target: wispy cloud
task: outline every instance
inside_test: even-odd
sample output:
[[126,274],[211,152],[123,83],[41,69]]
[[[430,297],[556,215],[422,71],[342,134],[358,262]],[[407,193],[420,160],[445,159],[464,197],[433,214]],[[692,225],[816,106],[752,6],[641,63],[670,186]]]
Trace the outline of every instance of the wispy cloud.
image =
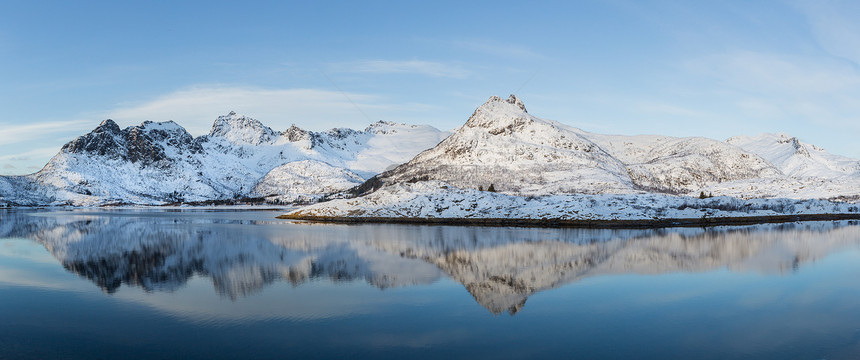
[[797,2],[797,6],[806,17],[814,36],[822,49],[834,56],[852,61],[856,65],[860,65],[860,39],[857,35],[860,31],[860,23],[857,22],[856,15],[860,10],[860,4],[855,1],[806,1],[804,2]]
[[60,149],[57,147],[45,147],[33,149],[22,153],[20,153],[0,156],[0,161],[29,161],[37,159],[49,158],[57,153]]
[[[688,75],[700,81],[698,89],[709,89],[702,94],[711,105],[703,105],[727,117],[746,120],[734,120],[734,126],[742,126],[734,132],[768,131],[807,132],[807,141],[826,146],[836,153],[850,155],[856,154],[856,148],[848,138],[855,137],[860,131],[860,122],[857,117],[860,112],[860,104],[856,100],[860,95],[860,68],[847,61],[824,54],[806,55],[749,51],[738,51],[701,57],[687,63]],[[843,146],[830,145],[834,142]],[[757,126],[757,130],[750,129]]]
[[831,93],[849,90],[857,90],[860,85],[860,74],[855,67],[842,61],[819,57],[790,55],[744,51],[710,56],[697,59],[688,63],[689,68],[699,73],[715,77],[725,85],[736,86],[751,91],[760,91],[801,94]]
[[330,64],[330,67],[333,71],[351,73],[393,74],[416,74],[434,77],[465,78],[471,75],[469,71],[459,65],[436,62],[415,60],[400,61],[384,60],[364,60],[362,61],[346,62]]
[[92,120],[72,120],[68,121],[57,121],[37,123],[21,125],[0,125],[0,145],[6,145],[22,143],[51,136],[60,133],[78,133],[85,130],[93,125]]
[[[43,165],[53,156],[57,154],[60,150],[59,144],[56,146],[38,148],[19,153],[4,155],[0,156],[0,163],[4,163],[0,169],[0,174],[5,175],[22,175],[25,173],[31,173],[40,170]],[[12,145],[12,148],[20,146],[18,145]]]

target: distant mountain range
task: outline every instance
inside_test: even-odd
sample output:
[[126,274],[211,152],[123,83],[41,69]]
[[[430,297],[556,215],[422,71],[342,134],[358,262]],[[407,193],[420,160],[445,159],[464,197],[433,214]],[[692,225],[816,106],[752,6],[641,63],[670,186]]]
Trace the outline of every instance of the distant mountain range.
[[860,161],[836,155],[785,134],[765,134],[754,137],[738,136],[722,141],[698,137],[681,138],[653,135],[628,136],[596,134],[530,115],[522,101],[512,94],[507,100],[494,96],[473,112],[464,125],[449,133],[432,127],[378,122],[361,131],[342,128],[320,133],[294,127],[278,132],[251,118],[231,113],[217,118],[209,134],[195,138],[174,122],[148,122],[123,129],[107,119],[91,132],[70,142],[40,171],[32,175],[0,177],[0,205],[49,205],[156,204],[258,198],[277,203],[312,202],[357,186],[362,193],[389,185],[435,180],[463,189],[489,188],[511,195],[537,196],[567,194],[637,194],[652,193],[695,196],[702,193],[743,198],[856,199],[860,193]]
[[105,120],[91,132],[70,142],[40,171],[32,175],[0,177],[0,205],[64,205],[87,206],[107,204],[155,204],[228,200],[251,197],[279,203],[309,202],[331,193],[343,191],[388,168],[406,161],[422,150],[433,146],[449,134],[429,126],[408,125],[379,121],[360,131],[342,128],[321,132],[307,131],[294,126],[284,131],[275,131],[257,120],[231,112],[216,119],[209,134],[195,138],[175,122],[148,122],[122,129],[113,120]]

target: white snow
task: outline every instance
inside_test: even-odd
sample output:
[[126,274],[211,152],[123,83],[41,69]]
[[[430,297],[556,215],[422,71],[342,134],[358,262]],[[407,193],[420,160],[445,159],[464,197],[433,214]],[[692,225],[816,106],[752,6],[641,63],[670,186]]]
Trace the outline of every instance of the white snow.
[[655,135],[628,136],[595,134],[529,114],[521,100],[512,95],[508,100],[493,96],[476,110],[463,126],[450,133],[427,127],[378,121],[361,131],[339,128],[323,132],[309,132],[294,126],[284,131],[275,131],[254,119],[233,113],[217,118],[209,135],[194,139],[180,126],[172,122],[158,123],[147,122],[121,131],[111,120],[104,121],[96,130],[66,145],[74,151],[61,151],[38,173],[23,177],[0,177],[0,205],[96,205],[110,203],[160,204],[165,202],[217,200],[259,195],[279,201],[312,201],[347,189],[377,174],[386,186],[426,180],[444,181],[451,188],[474,189],[491,186],[507,195],[527,196],[625,194],[661,194],[695,196],[701,193],[745,199],[766,198],[860,200],[860,161],[835,155],[784,134],[763,134],[755,137],[737,136],[724,142],[700,137],[679,138]]
[[[433,146],[449,134],[431,127],[380,122],[371,125],[363,131],[342,128],[318,133],[293,127],[283,132],[274,131],[256,120],[232,113],[217,118],[209,135],[194,139],[180,126],[173,122],[156,123],[149,121],[121,132],[112,121],[105,121],[91,134],[97,142],[94,150],[83,152],[60,151],[40,172],[23,177],[0,177],[0,202],[23,205],[62,205],[91,206],[115,203],[151,204],[229,199],[247,196],[265,195],[279,201],[309,201],[328,193],[343,191],[392,166],[407,161],[422,150]],[[132,150],[148,146],[148,140],[155,154],[164,153],[159,161],[131,161]],[[147,151],[137,151],[136,156],[160,158]]]
[[811,199],[805,200],[783,199],[759,199],[745,200],[724,196],[702,199],[692,197],[657,194],[624,194],[519,196],[468,189],[460,189],[439,181],[396,184],[383,187],[375,192],[359,198],[334,200],[297,209],[287,214],[296,216],[353,217],[455,218],[597,220],[686,219],[708,217],[734,217],[803,214],[860,213],[860,204]]
[[527,113],[521,101],[512,95],[508,100],[492,97],[475,111],[465,124],[434,148],[420,154],[414,159],[391,172],[382,174],[383,181],[391,183],[427,178],[445,181],[454,186],[465,188],[488,187],[491,183],[501,192],[523,195],[633,193],[655,192],[696,194],[708,185],[730,181],[757,179],[782,176],[779,170],[762,158],[730,144],[706,138],[677,138],[662,136],[618,136],[589,133],[551,120],[542,119]]
[[758,155],[765,159],[778,168],[786,175],[793,177],[816,177],[823,178],[856,177],[860,176],[860,160],[845,157],[831,154],[819,147],[801,142],[798,138],[782,133],[776,134],[761,134],[755,137],[739,136],[730,138],[726,142]]
[[[316,160],[304,160],[289,163],[279,166],[268,172],[257,184],[251,193],[251,197],[264,197],[271,202],[276,200],[281,203],[308,202],[314,201],[326,195],[354,187],[364,182],[363,178],[347,169],[335,167]],[[290,189],[285,193],[284,189]]]

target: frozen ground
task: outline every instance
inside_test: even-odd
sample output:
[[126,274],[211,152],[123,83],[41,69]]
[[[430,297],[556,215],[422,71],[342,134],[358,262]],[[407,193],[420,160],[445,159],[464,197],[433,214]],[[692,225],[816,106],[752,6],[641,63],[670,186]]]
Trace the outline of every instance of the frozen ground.
[[802,200],[779,198],[746,200],[725,196],[702,199],[693,197],[658,194],[621,194],[521,196],[467,189],[460,189],[439,181],[396,184],[384,187],[361,198],[334,200],[301,208],[287,214],[295,216],[337,217],[471,218],[479,219],[484,218],[587,220],[624,220],[679,219],[709,217],[737,217],[806,214],[859,213],[860,204],[813,199]]

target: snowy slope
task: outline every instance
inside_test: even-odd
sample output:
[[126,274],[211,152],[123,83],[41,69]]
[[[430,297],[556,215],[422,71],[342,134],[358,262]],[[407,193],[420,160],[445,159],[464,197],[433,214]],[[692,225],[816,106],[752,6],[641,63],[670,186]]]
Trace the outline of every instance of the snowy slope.
[[693,193],[711,184],[730,181],[781,176],[780,171],[760,157],[730,144],[704,138],[676,138],[661,136],[612,136],[589,133],[554,121],[539,118],[529,114],[519,98],[512,95],[506,100],[494,96],[478,108],[465,124],[434,148],[422,153],[409,162],[378,176],[385,184],[427,179],[441,180],[462,188],[488,187],[491,183],[499,191],[515,194],[536,195],[567,193],[589,194],[658,192],[667,193]]
[[783,134],[731,138],[725,142],[699,137],[682,138],[653,135],[628,136],[595,134],[529,114],[521,100],[512,95],[507,100],[493,96],[451,134],[428,127],[377,121],[363,130],[340,128],[315,133],[294,126],[278,132],[251,118],[232,113],[217,118],[209,134],[194,138],[175,122],[145,123],[123,129],[108,119],[90,133],[71,141],[38,174],[0,178],[0,205],[96,205],[108,203],[160,204],[165,202],[219,200],[261,196],[273,201],[308,201],[350,188],[361,180],[371,179],[360,186],[364,189],[435,179],[461,189],[493,188],[509,195],[536,196],[563,194],[637,194],[654,193],[695,196],[702,192],[738,198],[860,199],[860,161],[838,156]]
[[[361,188],[369,193],[362,197],[319,204],[294,211],[291,215],[302,217],[500,218],[581,220],[613,220],[753,216],[857,212],[857,205],[815,199],[825,199],[855,202],[860,199],[860,175],[856,170],[858,161],[833,155],[785,136],[737,137],[724,142],[703,138],[679,138],[653,135],[629,136],[595,134],[529,115],[520,100],[512,95],[507,101],[495,96],[479,107],[464,125],[435,147],[421,153],[412,160],[365,183]],[[702,192],[718,196],[712,199],[693,199]],[[487,189],[491,183],[500,193],[476,191],[480,187]]]
[[783,133],[776,134],[761,134],[755,137],[739,136],[730,138],[726,142],[758,155],[765,159],[779,169],[785,174],[792,177],[810,177],[835,178],[847,176],[854,177],[860,177],[860,160],[854,159],[832,154],[814,145],[803,143],[796,138]]
[[602,135],[583,132],[582,135],[594,142],[625,164],[630,175],[637,187],[653,191],[671,193],[693,193],[710,184],[749,179],[777,177],[781,175],[780,171],[763,158],[726,143],[701,137],[680,138],[646,135],[638,136]]
[[698,218],[764,216],[797,214],[860,213],[860,205],[822,200],[764,199],[746,200],[725,196],[702,199],[691,197],[660,194],[602,194],[596,195],[578,194],[534,196],[528,197],[468,189],[460,189],[439,181],[418,182],[388,185],[374,192],[359,198],[334,200],[297,209],[287,214],[298,217],[447,218],[506,219],[605,220],[694,219]]
[[519,100],[513,96],[507,100],[494,96],[476,110],[464,125],[434,148],[423,152],[407,163],[379,176],[383,181],[393,183],[425,178],[443,180],[457,187],[468,188],[487,187],[492,184],[501,191],[525,193],[581,192],[590,193],[630,191],[633,187],[624,165],[590,141],[584,138],[565,125],[531,116]]
[[[91,132],[70,142],[38,173],[22,177],[0,177],[0,202],[21,205],[96,205],[110,203],[158,204],[164,203],[229,199],[264,194],[278,200],[303,199],[312,193],[314,198],[326,191],[342,191],[387,168],[406,161],[423,149],[434,146],[448,134],[431,127],[379,122],[362,131],[341,128],[323,132],[310,132],[294,126],[283,132],[275,131],[256,120],[232,113],[217,118],[209,134],[195,138],[173,121],[160,123],[148,122],[121,130],[113,120],[106,120]],[[316,179],[317,189],[311,190],[287,179],[300,177],[327,166],[326,174]]]
[[[346,169],[332,166],[323,162],[312,160],[304,160],[289,163],[279,166],[268,172],[257,184],[250,196],[257,197],[263,197],[283,203],[306,202],[317,200],[326,195],[354,187],[361,184],[365,179]],[[283,194],[283,189],[292,189],[288,194]]]

